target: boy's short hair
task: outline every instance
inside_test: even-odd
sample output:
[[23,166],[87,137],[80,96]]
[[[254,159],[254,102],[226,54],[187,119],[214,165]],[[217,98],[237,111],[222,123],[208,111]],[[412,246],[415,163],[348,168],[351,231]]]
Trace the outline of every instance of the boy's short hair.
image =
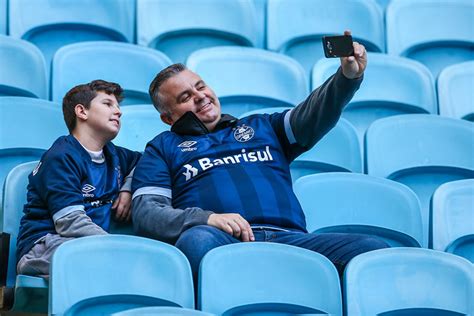
[[187,69],[185,65],[181,63],[177,63],[169,66],[160,71],[149,86],[149,94],[152,100],[154,106],[158,111],[160,113],[167,113],[168,110],[160,99],[159,96],[159,90],[161,86],[165,81],[183,71]]
[[123,100],[123,90],[119,84],[102,80],[94,80],[92,82],[75,86],[67,92],[63,99],[62,108],[65,122],[70,133],[76,128],[76,119],[75,108],[77,104],[82,104],[87,109],[89,109],[91,101],[96,97],[98,92],[103,92],[109,95],[114,95],[119,103]]

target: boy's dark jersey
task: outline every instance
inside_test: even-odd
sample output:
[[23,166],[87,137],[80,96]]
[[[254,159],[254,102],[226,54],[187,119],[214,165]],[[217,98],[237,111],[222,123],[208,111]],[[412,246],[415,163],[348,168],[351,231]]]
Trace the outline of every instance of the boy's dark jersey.
[[42,157],[40,162],[29,176],[27,202],[24,206],[17,243],[17,259],[19,259],[31,249],[37,240],[49,233],[56,234],[54,222],[58,219],[72,212],[83,210],[92,221],[107,232],[110,224],[110,212],[113,200],[117,197],[126,175],[130,173],[140,157],[140,153],[116,146],[110,142],[102,148],[106,160],[102,163],[93,162],[90,155],[72,135],[59,137],[51,147]]

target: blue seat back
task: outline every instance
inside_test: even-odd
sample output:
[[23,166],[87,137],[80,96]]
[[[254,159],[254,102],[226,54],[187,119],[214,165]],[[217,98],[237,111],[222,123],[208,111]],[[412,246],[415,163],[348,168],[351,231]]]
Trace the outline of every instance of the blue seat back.
[[474,179],[468,179],[445,183],[436,190],[433,196],[432,204],[433,226],[432,232],[433,236],[433,249],[450,252],[461,256],[469,260],[474,263]]
[[187,66],[199,75],[212,88],[219,98],[223,113],[239,116],[246,112],[265,107],[284,106],[294,106],[303,101],[309,93],[307,81],[302,67],[294,60],[286,56],[260,49],[243,47],[214,47],[216,48],[203,49],[191,54],[187,61]]
[[392,246],[402,246],[414,247],[427,246],[427,236],[423,235],[420,203],[414,192],[402,184],[389,180],[361,174],[345,173],[323,173],[299,178],[294,184],[294,190],[305,213],[308,232],[354,232],[374,235],[384,239]]
[[323,49],[321,40],[324,35],[342,34],[347,29],[351,29],[354,39],[364,44],[368,51],[385,52],[384,28],[382,11],[375,1],[357,1],[335,0],[330,1],[320,0],[268,0],[267,15],[267,48],[291,56],[300,62],[309,75],[313,66],[319,59],[324,57]]
[[[228,245],[216,248],[208,252],[202,260],[199,273],[199,287],[198,298],[201,310],[220,315],[266,315],[265,312],[300,314],[311,313],[327,313],[333,315],[342,315],[342,307],[339,280],[337,272],[333,264],[325,257],[312,251],[288,245],[272,243],[253,242]],[[229,290],[229,284],[232,284],[232,290]]]
[[446,67],[439,75],[437,83],[438,87],[439,107],[440,115],[450,117],[464,119],[474,122],[474,89],[471,88],[474,86],[474,61],[468,61],[470,62],[461,63]]
[[392,0],[386,11],[387,49],[389,54],[404,56],[420,61],[431,70],[435,78],[444,67],[453,64],[474,59],[474,30],[472,23],[474,16],[474,3],[469,0],[432,0],[416,1]]
[[7,7],[7,0],[0,0],[0,34],[7,34],[7,26],[8,20]]
[[256,46],[258,42],[258,36],[264,32],[260,29],[257,21],[256,8],[251,1],[243,0],[230,1],[212,0],[195,1],[191,0],[176,1],[172,0],[137,0],[137,40],[138,44],[155,48],[163,52],[175,62],[184,62],[189,54],[198,49],[214,46],[233,45]]
[[61,245],[54,254],[51,265],[50,290],[49,313],[54,315],[66,313],[79,315],[96,314],[106,314],[131,308],[153,305],[178,306],[194,308],[194,297],[191,270],[186,257],[176,248],[170,245],[146,238],[122,235],[104,235],[77,238]]
[[94,41],[107,40],[127,42],[133,42],[135,29],[135,0],[78,0],[74,1],[62,0],[39,0],[35,1],[21,0],[9,0],[9,34],[14,37],[24,39],[33,43],[40,48],[46,58],[49,74],[49,66],[55,51],[62,46],[73,43],[85,41]]
[[60,105],[49,101],[38,99],[22,97],[0,97],[0,149],[7,148],[38,148],[47,149],[60,136],[68,134],[68,131],[64,121]]
[[32,44],[28,42],[7,36],[0,35],[0,68],[2,69],[0,73],[0,96],[21,96],[48,99],[49,81],[46,74],[46,66],[44,58],[39,49]]
[[158,72],[171,64],[169,58],[155,50],[130,44],[110,42],[84,42],[65,46],[58,50],[54,56],[52,68],[52,100],[60,103],[68,90],[74,86],[98,79],[119,83],[124,90],[125,98],[121,105],[152,103],[148,93],[148,86]]
[[454,255],[426,249],[416,248],[388,248],[361,254],[350,261],[344,273],[345,303],[347,311],[347,316],[364,315],[452,315],[473,315],[474,308],[474,266],[466,260]]
[[116,313],[112,314],[112,316],[146,316],[161,315],[174,316],[172,315],[181,316],[214,316],[214,314],[204,312],[196,310],[189,309],[176,307],[168,307],[157,306],[153,307],[146,307],[131,309]]
[[429,235],[430,219],[430,200],[437,187],[443,183],[460,179],[474,178],[474,125],[467,121],[423,114],[407,114],[376,120],[369,128],[366,137],[366,166],[369,175],[388,178],[406,184],[417,194],[422,206],[422,217],[424,229],[424,235]]
[[117,137],[113,141],[114,144],[125,147],[132,150],[140,151],[144,151],[146,144],[159,134],[162,132],[170,130],[170,126],[166,124],[161,120],[160,115],[153,105],[149,104],[137,105],[122,108],[121,129]]

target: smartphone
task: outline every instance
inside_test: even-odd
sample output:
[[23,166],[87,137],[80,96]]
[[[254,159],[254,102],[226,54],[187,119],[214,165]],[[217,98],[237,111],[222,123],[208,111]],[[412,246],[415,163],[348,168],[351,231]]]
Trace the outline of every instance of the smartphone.
[[344,57],[353,56],[354,54],[353,43],[351,35],[343,35],[339,36],[323,36],[322,40],[325,56],[327,58]]

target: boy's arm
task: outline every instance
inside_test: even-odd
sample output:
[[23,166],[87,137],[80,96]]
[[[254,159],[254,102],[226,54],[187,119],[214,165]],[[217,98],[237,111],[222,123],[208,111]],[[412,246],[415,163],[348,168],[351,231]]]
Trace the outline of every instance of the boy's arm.
[[64,237],[80,237],[94,235],[103,235],[108,234],[101,227],[92,222],[89,216],[82,210],[78,210],[70,213],[60,218],[55,221],[55,228],[58,234]]

